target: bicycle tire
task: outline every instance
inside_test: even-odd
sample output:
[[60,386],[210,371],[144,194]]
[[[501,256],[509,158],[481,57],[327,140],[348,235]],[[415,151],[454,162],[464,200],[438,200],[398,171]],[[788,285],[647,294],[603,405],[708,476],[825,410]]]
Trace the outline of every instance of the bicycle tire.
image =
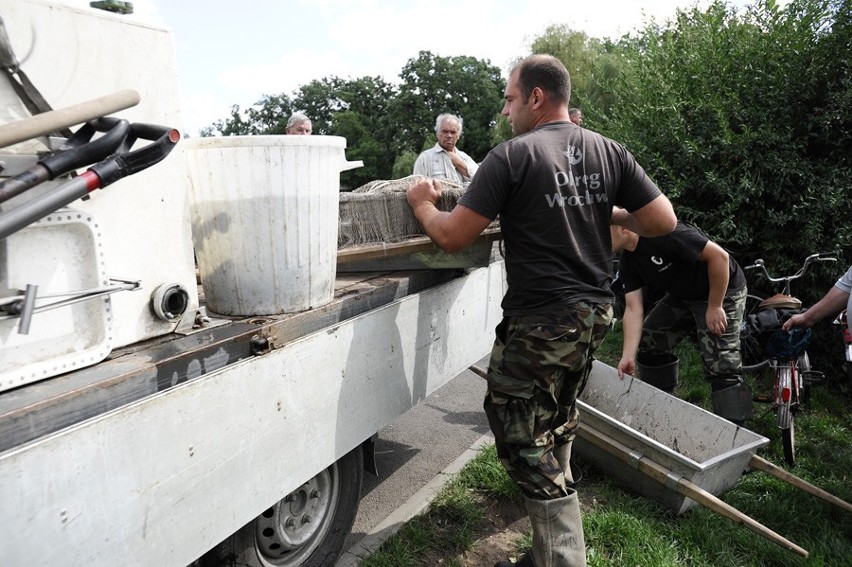
[[741,364],[742,372],[747,373],[756,373],[764,369],[769,365],[769,361],[764,352],[758,336],[755,332],[750,332],[745,323],[747,317],[752,314],[756,313],[760,304],[765,299],[755,294],[747,294],[743,317],[743,322],[740,328],[740,344]]
[[794,466],[796,457],[795,452],[795,429],[794,425],[795,421],[791,416],[789,427],[781,430],[784,455],[785,462],[790,466]]
[[852,362],[847,361],[845,365],[845,381],[841,378],[841,392],[852,399]]

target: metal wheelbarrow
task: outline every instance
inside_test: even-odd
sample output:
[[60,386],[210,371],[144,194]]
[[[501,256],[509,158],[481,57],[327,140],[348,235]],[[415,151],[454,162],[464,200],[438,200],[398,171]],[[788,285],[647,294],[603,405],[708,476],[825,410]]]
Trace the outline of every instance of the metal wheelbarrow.
[[676,514],[682,514],[698,503],[748,528],[775,543],[803,557],[808,557],[808,552],[718,498],[736,484],[742,474],[750,468],[761,470],[848,511],[852,511],[852,505],[795,476],[753,453],[768,444],[768,439],[632,377],[619,379],[615,368],[596,361],[578,404],[582,420],[573,449],[621,484],[668,507]]

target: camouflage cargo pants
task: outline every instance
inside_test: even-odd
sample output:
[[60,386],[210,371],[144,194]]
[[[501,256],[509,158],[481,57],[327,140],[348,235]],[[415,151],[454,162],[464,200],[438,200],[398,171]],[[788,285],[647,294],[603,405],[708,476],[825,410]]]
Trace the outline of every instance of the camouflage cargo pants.
[[487,376],[488,390],[483,404],[495,441],[498,455],[510,476],[528,497],[538,499],[560,498],[567,495],[562,469],[552,452],[554,447],[571,443],[580,420],[575,402],[586,383],[596,349],[600,346],[612,320],[612,305],[578,303],[552,314],[506,318],[498,325]]
[[728,320],[727,327],[721,336],[713,335],[706,326],[707,301],[688,301],[679,299],[667,294],[646,316],[639,348],[639,352],[656,353],[672,352],[679,342],[693,330],[697,330],[697,344],[702,360],[705,377],[709,380],[726,375],[741,374],[740,331],[748,288],[744,287],[727,292],[722,304]]

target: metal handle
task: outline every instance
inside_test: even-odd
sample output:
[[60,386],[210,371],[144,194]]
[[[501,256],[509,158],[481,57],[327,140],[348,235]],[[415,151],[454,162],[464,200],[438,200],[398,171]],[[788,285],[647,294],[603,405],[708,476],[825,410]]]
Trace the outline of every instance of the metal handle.
[[0,215],[0,241],[6,237],[94,190],[105,187],[122,178],[140,171],[157,163],[166,157],[180,138],[179,132],[172,128],[147,124],[131,124],[127,145],[132,145],[137,138],[154,141],[150,144],[134,151],[114,155],[94,165],[81,175],[43,195]]

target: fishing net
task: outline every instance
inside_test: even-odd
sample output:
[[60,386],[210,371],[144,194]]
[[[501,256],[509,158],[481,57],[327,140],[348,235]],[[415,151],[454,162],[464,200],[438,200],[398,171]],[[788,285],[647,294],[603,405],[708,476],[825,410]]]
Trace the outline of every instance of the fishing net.
[[[397,242],[413,237],[426,235],[407,203],[406,192],[411,183],[422,177],[414,175],[398,179],[372,181],[350,192],[340,193],[340,212],[338,236],[338,247],[342,248],[366,244]],[[449,181],[441,180],[442,194],[436,206],[440,211],[449,211],[454,208],[464,191],[464,187]]]

